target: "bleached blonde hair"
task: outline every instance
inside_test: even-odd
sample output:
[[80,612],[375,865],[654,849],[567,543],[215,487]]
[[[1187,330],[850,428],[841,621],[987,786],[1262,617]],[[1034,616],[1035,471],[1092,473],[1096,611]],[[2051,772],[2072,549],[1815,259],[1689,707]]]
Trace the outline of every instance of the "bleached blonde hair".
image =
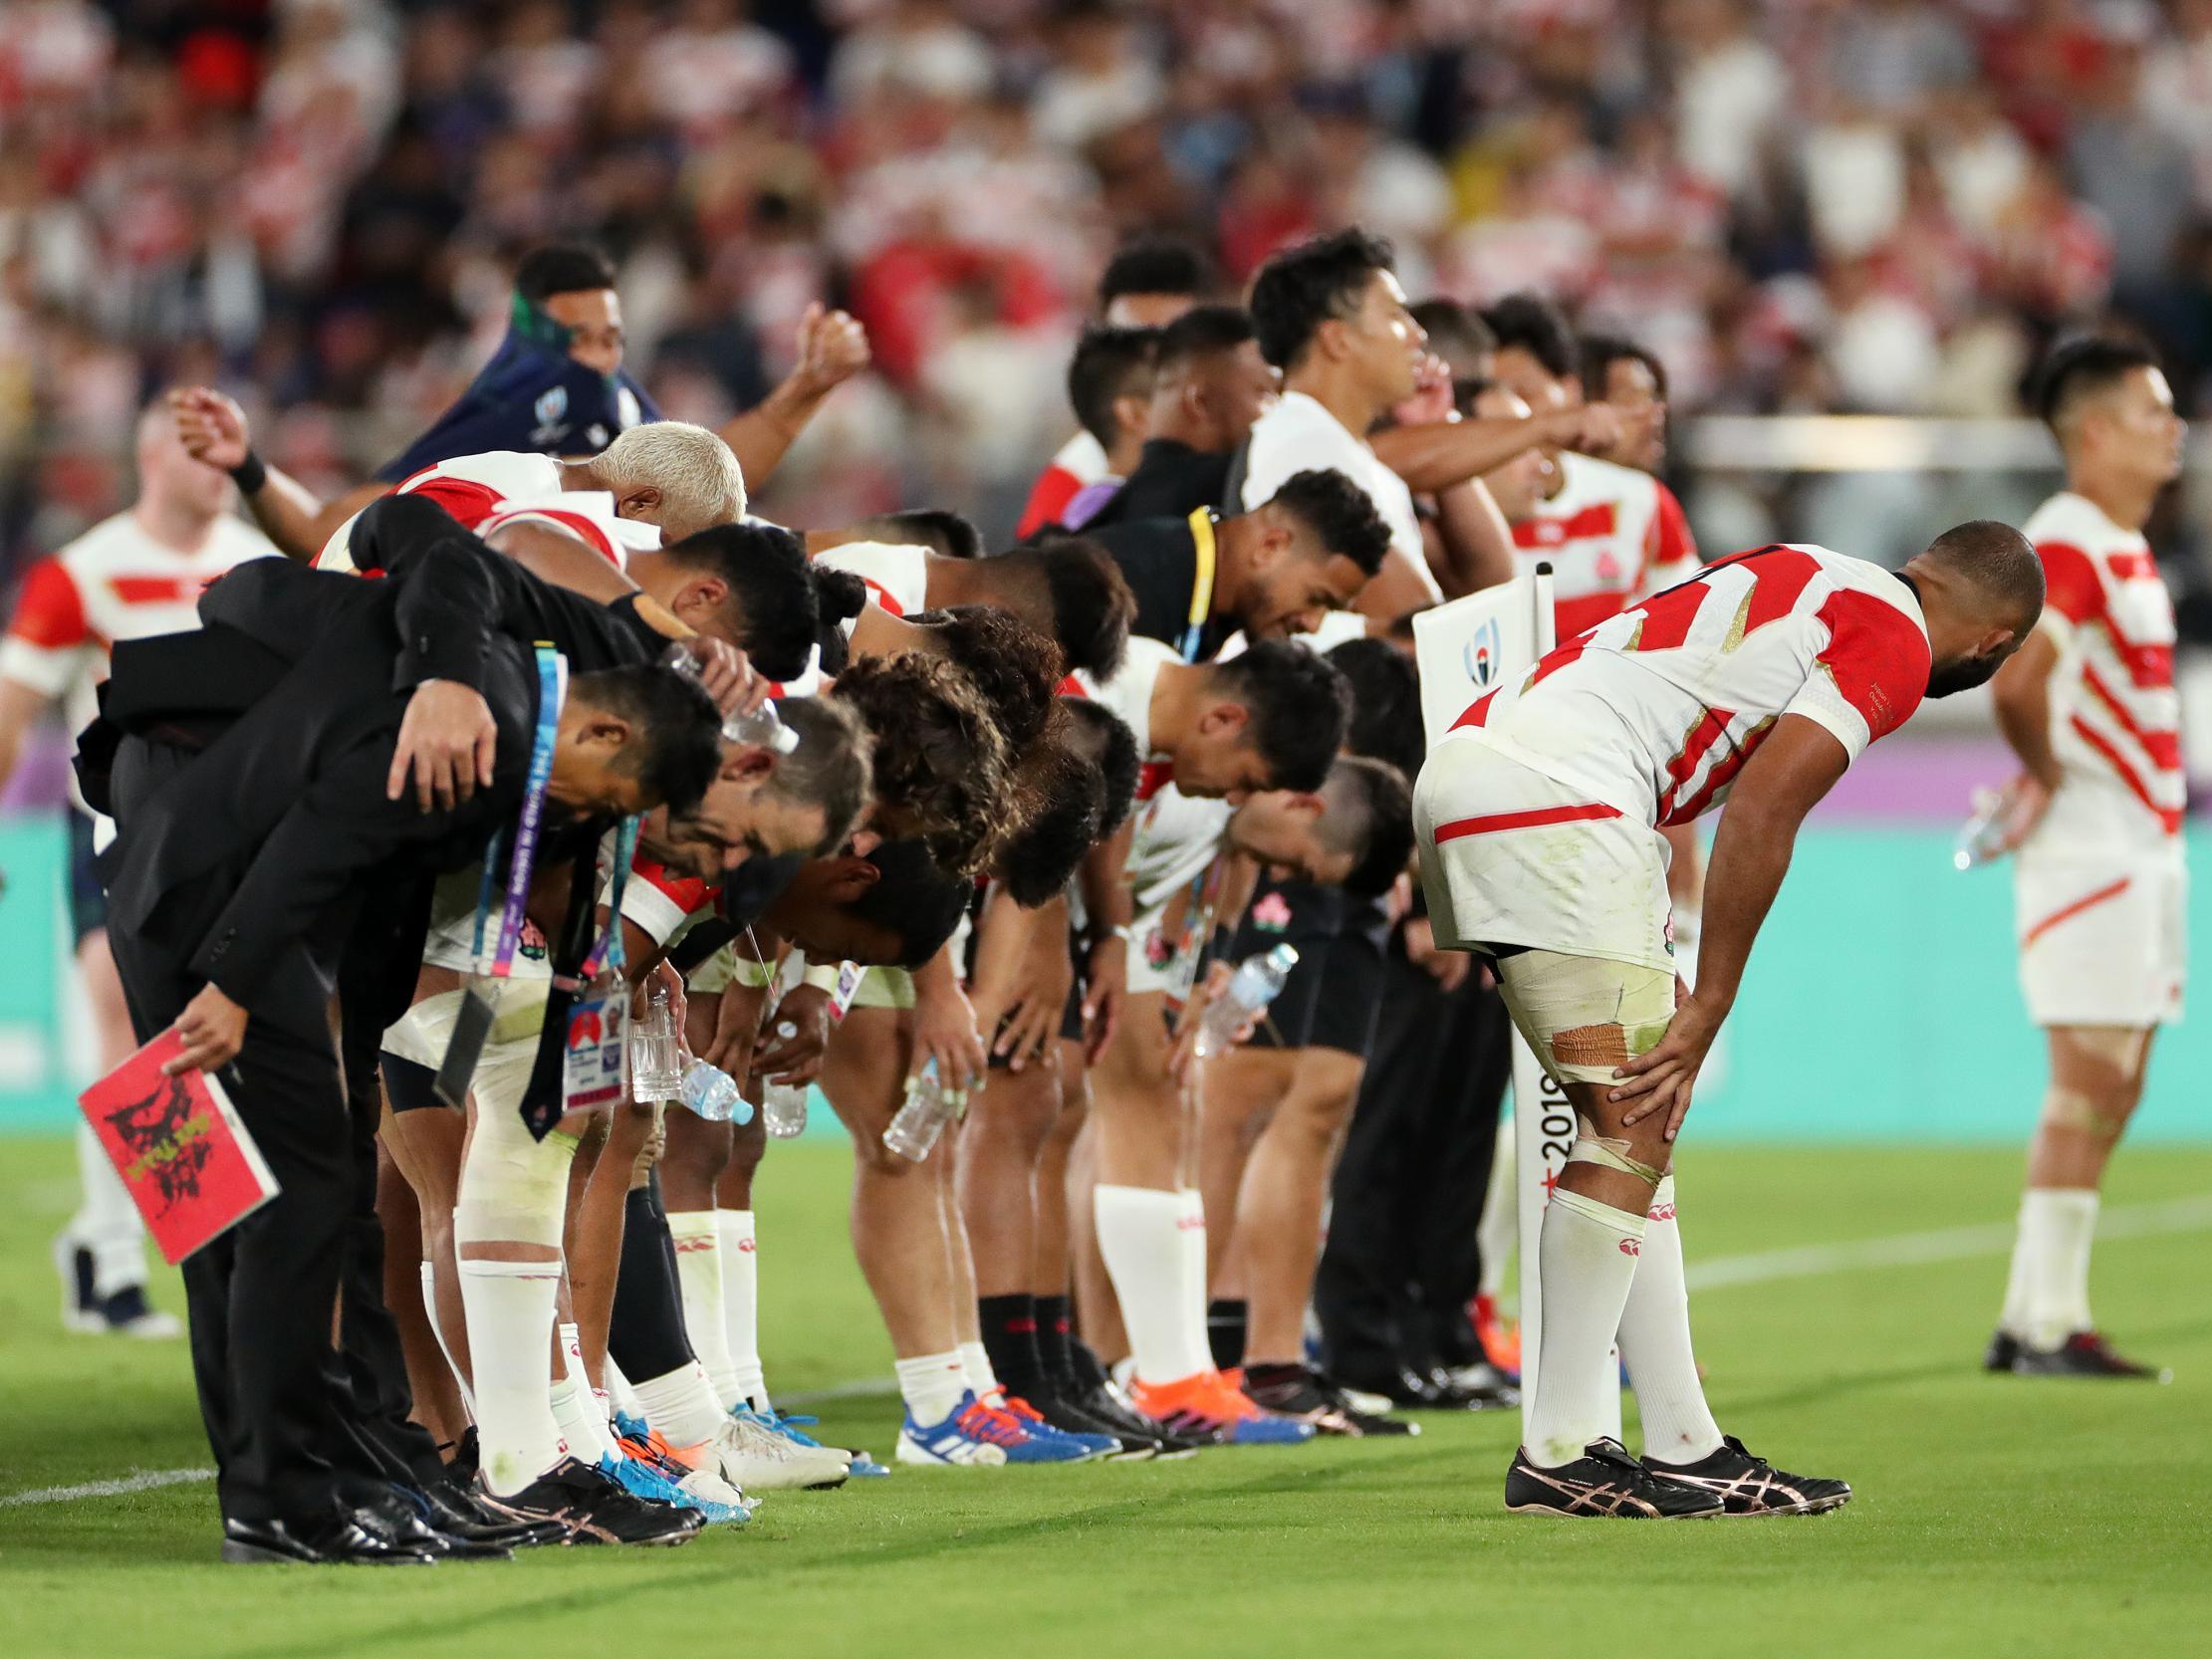
[[748,504],[741,466],[731,449],[716,433],[695,424],[661,420],[629,427],[588,463],[599,480],[617,495],[642,485],[657,489],[662,497],[658,520],[666,543],[673,543],[706,528],[743,519]]

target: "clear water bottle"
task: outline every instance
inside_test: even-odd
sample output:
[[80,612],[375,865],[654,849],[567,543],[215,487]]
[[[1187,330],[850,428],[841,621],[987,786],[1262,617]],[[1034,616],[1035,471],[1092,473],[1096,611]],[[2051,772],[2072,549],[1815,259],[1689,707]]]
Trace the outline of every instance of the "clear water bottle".
[[1239,1031],[1262,1014],[1279,994],[1299,960],[1298,950],[1283,942],[1264,954],[1250,957],[1237,968],[1222,996],[1207,1007],[1201,1019],[1195,1047],[1200,1057],[1220,1053],[1232,1047]]
[[[777,754],[792,754],[800,744],[798,734],[785,726],[772,701],[763,703],[753,710],[732,713],[724,718],[720,735],[727,741],[765,748]],[[667,647],[660,657],[660,664],[694,680],[700,679],[701,664],[689,647],[679,640]]]
[[805,1129],[808,1113],[808,1089],[803,1085],[769,1082],[764,1086],[761,1113],[766,1134],[776,1138],[791,1138],[800,1135]]
[[742,1096],[734,1080],[725,1072],[703,1060],[694,1059],[682,1073],[678,1096],[690,1110],[706,1121],[748,1123],[754,1109]]
[[882,1135],[882,1144],[894,1154],[916,1162],[924,1160],[934,1148],[948,1123],[958,1115],[962,1099],[956,1092],[945,1089],[938,1076],[935,1060],[926,1064],[921,1073],[910,1082],[902,1106]]
[[676,1099],[683,1082],[683,1057],[666,988],[657,985],[651,990],[646,1018],[630,1032],[631,1090],[634,1101],[645,1104]]
[[1955,869],[1963,871],[1988,863],[2003,855],[2008,828],[2007,796],[2001,791],[1976,790],[1971,797],[1972,814],[1957,835],[1952,859]]

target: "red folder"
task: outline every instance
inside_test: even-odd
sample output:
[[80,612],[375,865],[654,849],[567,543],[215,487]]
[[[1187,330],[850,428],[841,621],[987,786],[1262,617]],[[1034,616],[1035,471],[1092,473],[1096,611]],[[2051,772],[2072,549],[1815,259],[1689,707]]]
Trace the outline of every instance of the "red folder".
[[182,1050],[182,1039],[172,1028],[147,1044],[79,1096],[81,1108],[137,1207],[151,1236],[169,1265],[179,1263],[277,1195],[278,1184],[224,1090],[211,1074],[199,1070],[166,1077],[160,1067]]

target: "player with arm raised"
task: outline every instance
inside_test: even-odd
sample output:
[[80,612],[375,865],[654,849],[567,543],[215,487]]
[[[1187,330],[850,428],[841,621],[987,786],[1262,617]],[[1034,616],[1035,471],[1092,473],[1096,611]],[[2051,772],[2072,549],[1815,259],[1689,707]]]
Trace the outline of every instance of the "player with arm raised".
[[[1479,699],[1432,752],[1415,794],[1416,840],[1438,943],[1492,956],[1513,1021],[1575,1105],[1579,1130],[1543,1224],[1539,1264],[1545,1315],[1527,1438],[1507,1476],[1507,1507],[1520,1513],[1628,1518],[1820,1512],[1848,1500],[1844,1484],[1784,1475],[1718,1430],[1705,1403],[1690,1345],[1670,1157],[1702,1062],[1738,994],[1753,942],[1787,870],[1800,824],[1868,743],[1901,725],[1921,701],[1985,683],[2035,626],[2044,598],[2043,574],[2025,538],[2005,525],[1977,520],[1947,532],[1897,574],[1820,548],[1774,546],[1724,560],[1554,650],[1522,678]],[[1690,823],[1724,801],[1694,993],[1683,989],[1673,959],[1662,826]],[[1637,1394],[1646,1448],[1640,1463],[1602,1432],[1615,1337]]]
[[1985,1367],[2021,1375],[2143,1377],[2158,1373],[2115,1354],[2095,1330],[2089,1306],[2089,1268],[2102,1173],[2140,1096],[2156,1027],[2179,1015],[2183,974],[2185,863],[2179,829],[2186,795],[2179,753],[2173,607],[2142,530],[2161,491],[2178,474],[2185,427],[2154,355],[2135,342],[2090,336],[2059,345],[2041,373],[2040,406],[2066,457],[2067,488],[2044,504],[2024,527],[2043,563],[2050,593],[2039,628],[1993,684],[1999,725],[2025,770],[2008,791],[2009,830],[2018,847],[2016,894],[2022,981],[2031,1016],[2046,1034],[2052,1075],[2031,1150],[2005,1302]]

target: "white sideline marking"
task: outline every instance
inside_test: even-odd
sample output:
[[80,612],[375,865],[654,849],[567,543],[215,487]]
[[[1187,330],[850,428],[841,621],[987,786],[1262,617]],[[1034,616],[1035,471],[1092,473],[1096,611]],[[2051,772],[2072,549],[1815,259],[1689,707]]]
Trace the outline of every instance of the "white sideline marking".
[[[1684,1273],[1689,1290],[1703,1290],[1820,1276],[1847,1270],[1915,1265],[2010,1254],[2015,1234],[2014,1224],[2005,1223],[1889,1236],[1838,1244],[1743,1254],[1690,1265]],[[2097,1241],[2190,1232],[2212,1227],[2212,1193],[2155,1204],[2128,1206],[2103,1211],[2096,1224]]]
[[123,1478],[71,1486],[40,1489],[0,1497],[0,1508],[64,1503],[85,1499],[125,1495],[162,1487],[211,1480],[216,1472],[208,1467],[137,1472]]
[[[1700,1291],[1821,1276],[1859,1269],[1918,1265],[2007,1255],[2013,1246],[2014,1226],[2005,1223],[1887,1236],[1843,1243],[1721,1257],[1690,1266],[1685,1273],[1689,1288]],[[2101,1213],[2096,1230],[2098,1241],[2186,1233],[2212,1229],[2212,1193],[2159,1203],[2120,1207]],[[213,1479],[212,1468],[141,1471],[120,1479],[0,1496],[0,1509],[54,1504],[109,1497]],[[782,1405],[798,1407],[882,1396],[895,1392],[895,1383],[877,1379],[861,1379],[782,1396]]]

